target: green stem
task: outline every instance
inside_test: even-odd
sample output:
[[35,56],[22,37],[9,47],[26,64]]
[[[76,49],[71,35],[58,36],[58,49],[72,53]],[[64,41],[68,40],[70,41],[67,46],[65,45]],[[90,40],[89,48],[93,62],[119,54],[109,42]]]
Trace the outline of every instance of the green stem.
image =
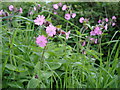
[[40,64],[41,68],[42,69],[44,70],[44,62],[45,64],[44,58],[44,54],[47,47],[47,45],[46,45],[43,50],[41,58],[41,66]]

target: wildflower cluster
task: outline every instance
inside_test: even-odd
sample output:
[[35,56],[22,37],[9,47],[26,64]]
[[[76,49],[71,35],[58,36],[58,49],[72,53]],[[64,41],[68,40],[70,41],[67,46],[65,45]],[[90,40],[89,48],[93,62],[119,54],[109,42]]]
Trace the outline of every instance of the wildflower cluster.
[[39,11],[41,7],[41,5],[39,4],[35,5],[37,6],[33,6],[29,9],[28,14],[30,16],[34,14],[35,12],[39,12]]
[[97,26],[94,28],[95,29],[91,31],[90,34],[91,36],[100,35],[102,34],[102,31],[101,31],[99,26]]
[[[69,9],[67,5],[62,5],[62,3],[57,3],[59,4],[53,4],[54,12],[54,14],[58,14],[56,10],[60,9],[59,8],[63,10],[61,11],[65,11]],[[64,17],[66,20],[70,20],[71,18],[75,18],[76,17],[76,13],[66,13],[64,16]]]
[[[92,29],[90,32],[90,37],[87,36],[86,38],[88,39],[93,43],[97,44],[98,43],[98,39],[92,38],[95,36],[102,35],[102,33],[106,30],[108,30],[108,26],[115,26],[116,24],[115,25],[116,19],[115,15],[114,17],[113,15],[111,19],[105,18],[104,18],[101,20],[102,19],[98,20],[98,24],[96,24],[96,25],[91,27]],[[89,20],[85,19],[83,18],[85,17],[81,17],[79,20],[80,23],[84,23],[84,22]],[[86,45],[86,41],[87,40],[83,41],[82,46],[85,46]],[[88,23],[87,22],[87,24],[88,24]]]
[[66,15],[65,13],[65,18],[66,20],[70,20],[72,18],[70,17],[75,18],[76,17],[76,13],[72,13],[72,14],[67,13]]
[[64,11],[67,9],[67,5],[62,5],[61,1],[60,3],[56,4],[53,4],[53,8],[56,10],[60,8],[61,6],[63,11]]
[[[14,13],[10,13],[13,12],[15,13],[13,14],[22,14],[23,13],[23,9],[20,7],[21,8],[16,8],[12,5],[8,6],[8,8],[10,12],[4,11],[6,10],[0,10],[0,18],[3,17],[10,16]],[[10,19],[6,19],[4,20],[8,20]]]
[[45,47],[48,41],[47,40],[48,37],[52,37],[57,34],[65,34],[66,35],[66,39],[70,38],[69,37],[70,31],[66,32],[62,30],[60,32],[59,28],[58,28],[53,25],[52,26],[52,22],[51,24],[50,22],[45,20],[45,16],[41,15],[37,15],[39,16],[37,17],[36,18],[34,21],[35,24],[39,26],[40,26],[44,25],[46,27],[45,30],[47,34],[47,37],[46,37],[43,35],[39,35],[36,39],[37,46],[38,45],[41,47]]
[[16,12],[23,13],[23,9],[20,7],[19,9],[14,7],[15,6],[11,5],[8,7],[10,11]]
[[[38,15],[34,21],[35,25],[41,26],[44,25],[45,27],[45,29],[47,36],[46,38],[44,35],[39,35],[36,39],[36,43],[41,47],[42,47],[46,46],[48,37],[54,37],[56,35],[61,34],[59,35],[63,34],[66,35],[66,39],[70,38],[69,37],[70,31],[66,32],[58,28],[53,25],[52,24],[51,22],[47,21],[46,22],[45,16],[41,15]],[[90,30],[91,29],[89,33],[89,38],[88,36],[85,38],[87,39],[82,42],[82,46],[85,46],[88,38],[92,43],[93,43],[97,44],[98,42],[98,38],[97,40],[96,36],[99,36],[103,34],[103,32],[108,30],[108,26],[112,26],[112,27],[116,25],[116,16],[112,16],[109,20],[109,18],[103,18],[98,20],[96,25],[94,26],[90,26]],[[64,4],[64,5],[61,3],[55,3],[57,4],[53,4],[52,6],[54,10],[53,9],[54,13],[54,14],[58,14],[57,10],[59,9],[63,11],[65,13],[64,18],[67,20],[71,20],[69,19],[74,18],[76,17],[76,13],[72,13],[72,10],[70,10],[69,6],[68,6]],[[37,6],[32,6],[29,10],[28,15],[32,15],[35,13],[33,12],[38,12],[40,10],[41,6],[40,4],[35,5]],[[14,7],[15,6],[11,5],[8,7],[9,11],[21,13],[23,13],[23,9],[20,7],[19,9]],[[85,24],[89,24],[89,20],[83,17],[80,17],[79,20],[80,23],[83,23],[83,27]],[[0,10],[0,18],[5,16],[9,16],[9,13],[8,12],[4,12],[4,10]],[[44,39],[41,39],[42,38]]]

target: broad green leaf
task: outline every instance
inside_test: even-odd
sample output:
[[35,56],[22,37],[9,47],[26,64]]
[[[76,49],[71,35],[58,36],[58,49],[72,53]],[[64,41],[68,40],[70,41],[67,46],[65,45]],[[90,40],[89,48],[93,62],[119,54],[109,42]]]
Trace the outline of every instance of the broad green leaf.
[[55,70],[61,67],[62,63],[56,62],[49,62],[48,64],[52,70]]
[[10,70],[15,71],[16,69],[16,67],[14,65],[10,64],[6,64],[6,66],[5,67]]
[[11,64],[6,64],[6,66],[5,67],[10,70],[20,72],[24,72],[28,70],[27,68],[21,67],[17,67]]
[[35,73],[37,73],[38,77],[38,78],[43,79],[45,78],[46,79],[52,76],[53,75],[52,71],[44,71],[40,70],[40,64],[41,66],[40,62],[38,62],[35,67]]
[[50,54],[45,52],[44,55],[45,58],[49,58],[50,55],[48,55]]
[[41,71],[41,77],[47,79],[53,75],[54,74],[50,71]]
[[40,64],[41,66],[40,62],[36,62],[38,63],[35,65],[35,71],[36,73],[39,69],[40,71]]
[[9,86],[13,88],[24,88],[23,84],[19,82],[14,82],[16,81],[8,83]]
[[38,84],[39,84],[39,80],[34,78],[32,78],[28,83],[27,88],[37,88]]
[[20,72],[24,72],[28,70],[28,69],[22,66],[17,67],[17,70],[15,71]]

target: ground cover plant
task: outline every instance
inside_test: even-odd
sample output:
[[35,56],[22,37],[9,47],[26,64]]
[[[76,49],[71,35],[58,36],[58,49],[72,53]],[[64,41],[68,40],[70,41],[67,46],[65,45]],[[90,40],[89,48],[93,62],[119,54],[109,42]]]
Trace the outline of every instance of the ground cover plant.
[[37,3],[26,3],[20,2],[14,3],[10,3],[4,2],[6,3],[2,3],[2,7],[0,11],[1,29],[0,33],[1,33],[2,42],[1,46],[2,48],[1,52],[2,56],[2,88],[118,88],[120,87],[119,82],[120,84],[119,77],[120,59],[119,55],[120,43],[120,39],[119,35],[120,31],[120,24],[119,3],[105,3],[96,2],[86,3],[76,2],[78,3],[72,2],[68,2],[60,3],[62,2],[48,3],[43,2]]

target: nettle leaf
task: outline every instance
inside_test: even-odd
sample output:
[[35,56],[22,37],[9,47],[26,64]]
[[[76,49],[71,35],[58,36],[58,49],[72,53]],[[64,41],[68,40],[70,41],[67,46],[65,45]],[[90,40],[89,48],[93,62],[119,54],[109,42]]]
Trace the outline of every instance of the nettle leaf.
[[37,87],[39,84],[39,80],[34,78],[32,78],[28,83],[27,88],[37,88]]
[[49,62],[48,64],[52,70],[55,70],[61,67],[62,63],[56,62]]

